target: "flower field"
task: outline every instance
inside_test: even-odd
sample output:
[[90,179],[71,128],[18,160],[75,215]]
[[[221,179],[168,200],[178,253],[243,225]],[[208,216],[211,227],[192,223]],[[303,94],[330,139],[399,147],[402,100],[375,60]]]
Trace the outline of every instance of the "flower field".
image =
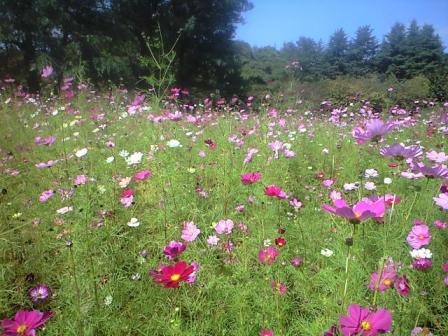
[[326,102],[314,107],[302,101],[278,97],[189,100],[185,91],[173,90],[161,108],[147,97],[116,90],[102,94],[66,80],[61,96],[31,96],[5,88],[0,97],[0,316],[3,335],[186,335],[190,336],[315,335],[448,335],[448,171],[447,165],[448,103],[416,101],[412,109],[391,108],[377,114],[367,101],[356,101],[345,108]]

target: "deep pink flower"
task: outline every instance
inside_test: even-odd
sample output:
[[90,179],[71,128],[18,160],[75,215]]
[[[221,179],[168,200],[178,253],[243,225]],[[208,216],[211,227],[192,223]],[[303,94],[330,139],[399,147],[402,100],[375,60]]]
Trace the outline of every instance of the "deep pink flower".
[[296,256],[291,259],[291,264],[292,266],[297,267],[301,266],[303,264],[303,260],[300,257]]
[[286,294],[287,290],[287,286],[283,283],[273,280],[271,283],[271,287],[278,292],[278,294],[282,295]]
[[266,196],[272,197],[276,197],[280,199],[284,199],[289,197],[288,196],[279,186],[273,185],[268,185],[270,186],[266,186],[264,191]]
[[173,260],[184,252],[187,246],[183,243],[182,242],[170,241],[170,243],[164,247],[163,252],[169,259],[169,260]]
[[172,266],[170,265],[163,265],[159,266],[157,270],[150,271],[150,276],[154,279],[156,283],[161,284],[166,288],[178,288],[180,283],[183,281],[186,282],[194,271],[195,270],[193,265],[188,265],[185,261],[181,261]]
[[1,321],[1,326],[3,330],[3,336],[35,336],[36,334],[35,328],[36,329],[44,325],[50,318],[54,316],[54,312],[41,312],[37,310],[30,311],[18,311],[12,320],[5,319]]
[[343,336],[353,336],[357,335],[368,336],[375,336],[379,334],[383,334],[388,332],[391,330],[392,322],[392,315],[387,309],[379,309],[373,313],[367,308],[363,308],[356,304],[353,304],[348,307],[348,316],[340,316],[340,323]]
[[395,281],[395,287],[399,295],[404,296],[408,296],[410,292],[410,288],[408,279],[407,279],[406,275],[401,276],[403,277],[397,277]]
[[241,182],[245,185],[253,184],[261,179],[262,175],[260,172],[251,172],[240,176],[241,180]]
[[276,259],[279,253],[277,249],[275,247],[271,246],[267,247],[265,247],[260,250],[258,254],[258,258],[261,263],[266,264],[272,264]]
[[408,244],[414,249],[419,249],[424,246],[428,245],[431,241],[431,236],[429,231],[429,227],[427,225],[423,224],[424,225],[414,225],[412,228],[411,232],[408,234],[407,239]]
[[147,170],[142,170],[144,171],[137,172],[134,176],[134,180],[137,181],[141,181],[145,180],[150,177],[152,176],[152,175],[151,171]]
[[446,229],[448,227],[448,223],[444,222],[440,220],[435,220],[433,223],[434,226],[439,229]]
[[432,267],[432,260],[428,258],[417,258],[412,261],[412,268],[421,270],[425,270]]
[[272,330],[268,329],[262,329],[264,330],[260,330],[259,333],[260,336],[274,336],[274,332]]

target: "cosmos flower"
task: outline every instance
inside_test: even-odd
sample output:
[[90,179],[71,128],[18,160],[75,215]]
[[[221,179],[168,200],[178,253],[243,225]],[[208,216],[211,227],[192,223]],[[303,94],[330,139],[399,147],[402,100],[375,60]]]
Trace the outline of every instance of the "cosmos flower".
[[284,199],[289,197],[288,196],[279,186],[273,185],[268,185],[270,186],[266,186],[264,191],[266,196],[272,197],[276,197],[280,199]]
[[228,219],[226,220],[220,220],[215,226],[215,231],[219,234],[225,234],[227,235],[231,234],[234,226],[234,222],[232,220]]
[[154,280],[157,283],[162,285],[166,288],[178,288],[181,282],[186,282],[194,271],[195,270],[193,265],[189,265],[184,261],[176,262],[175,265],[161,265],[158,269],[150,271],[150,275]]
[[134,174],[134,180],[138,182],[145,180],[150,177],[152,176],[152,175],[151,171],[147,170],[143,170],[143,171],[138,172]]
[[279,253],[277,249],[276,248],[272,246],[268,246],[261,249],[258,254],[258,258],[260,262],[261,263],[270,265],[271,264],[275,261]]
[[54,191],[52,190],[45,190],[47,191],[43,191],[39,197],[39,201],[42,203],[44,203],[48,201],[48,200],[54,196]]
[[431,166],[427,166],[423,163],[419,162],[417,163],[412,163],[411,162],[410,167],[423,175],[428,178],[448,178],[448,170],[447,166],[443,165]]
[[390,267],[384,267],[383,271],[381,275],[377,272],[372,273],[371,276],[371,280],[369,284],[369,288],[373,291],[377,290],[381,292],[393,287],[396,277],[396,273],[394,269]]
[[193,222],[185,222],[181,237],[184,240],[188,242],[191,242],[195,240],[200,233],[201,232]]
[[291,259],[291,264],[292,266],[297,267],[301,266],[303,264],[303,260],[300,257],[296,256]]
[[375,336],[379,334],[383,334],[388,332],[391,330],[392,322],[392,315],[387,309],[379,309],[373,312],[372,312],[367,308],[363,308],[356,304],[353,304],[348,307],[348,316],[340,316],[340,323],[342,334],[344,336],[352,336],[356,335],[369,336]]
[[337,199],[333,201],[334,207],[326,204],[322,205],[322,209],[333,214],[346,218],[350,222],[355,224],[365,220],[369,218],[380,218],[384,216],[385,210],[385,203],[383,198],[380,198],[376,201],[369,201],[368,199],[364,199],[357,203],[353,207],[348,205],[345,200],[341,199]]
[[271,283],[271,287],[279,294],[282,295],[286,294],[287,290],[287,286],[283,283],[273,280]]
[[241,180],[241,182],[245,185],[247,185],[255,183],[261,179],[262,175],[260,172],[251,172],[240,176]]
[[12,320],[7,319],[1,320],[1,326],[4,333],[2,334],[5,336],[35,336],[36,334],[35,329],[42,327],[50,318],[54,316],[54,312],[40,312],[39,310],[25,311],[22,310],[17,312]]
[[448,161],[448,155],[447,155],[443,152],[442,152],[431,151],[426,153],[426,156],[429,160],[439,164],[443,163],[447,161]]
[[280,248],[281,248],[286,245],[287,242],[285,238],[281,237],[277,237],[279,238],[276,238],[274,242],[275,242],[276,245]]
[[258,336],[274,336],[274,332],[272,330],[268,329],[262,329],[264,330],[260,330],[258,334],[260,335]]
[[28,290],[28,294],[32,302],[44,301],[48,299],[51,294],[51,291],[49,287],[43,284],[40,284],[33,287]]
[[207,244],[210,246],[216,246],[218,243],[220,239],[216,236],[212,235],[213,236],[209,236],[207,240]]
[[385,157],[389,157],[393,158],[397,160],[414,159],[419,157],[423,155],[423,151],[421,147],[417,145],[407,147],[402,144],[393,144],[393,145],[381,148],[380,150],[380,154]]
[[407,279],[406,275],[401,276],[403,277],[397,277],[395,280],[395,287],[399,295],[404,296],[408,296],[410,292],[410,288],[408,279]]
[[134,152],[134,153],[127,157],[126,156],[125,162],[126,160],[127,165],[136,165],[140,163],[141,163],[143,157],[143,153],[139,152]]
[[395,124],[391,123],[385,123],[379,119],[372,119],[367,121],[363,127],[357,127],[353,130],[352,135],[356,139],[358,144],[363,144],[367,141],[371,141],[378,142],[382,140],[385,135],[395,128]]
[[440,207],[445,210],[448,210],[448,193],[442,193],[441,195],[440,193],[438,197],[433,197],[433,199],[436,205]]
[[183,243],[182,242],[170,241],[170,243],[164,247],[163,252],[168,258],[169,260],[173,260],[182,254],[185,250],[187,246]]
[[56,140],[56,137],[54,136],[49,136],[44,138],[40,137],[36,137],[35,140],[35,144],[38,145],[44,145],[49,146],[53,144]]
[[414,225],[412,228],[411,232],[408,234],[407,239],[408,244],[414,249],[418,249],[429,244],[431,241],[431,235],[429,231],[429,227],[428,226],[423,224],[424,225]]
[[41,77],[45,79],[51,76],[54,70],[52,66],[53,65],[47,65],[42,69],[41,73]]

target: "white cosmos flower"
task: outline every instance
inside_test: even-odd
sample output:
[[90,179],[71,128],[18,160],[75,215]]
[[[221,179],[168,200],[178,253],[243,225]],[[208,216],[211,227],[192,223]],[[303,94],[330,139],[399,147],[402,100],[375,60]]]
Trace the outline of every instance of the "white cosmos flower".
[[76,150],[75,156],[79,158],[80,158],[86,155],[88,151],[88,149],[87,148],[83,148],[81,149],[77,151]]
[[133,154],[126,158],[126,161],[128,165],[132,165],[139,164],[141,161],[143,157],[143,153],[139,152],[134,152]]
[[111,156],[107,158],[106,161],[108,163],[112,163],[114,160],[114,158],[115,157]]
[[409,252],[413,259],[428,259],[432,258],[432,254],[430,250],[428,249],[422,248],[420,249],[415,249]]
[[374,178],[378,177],[378,173],[377,170],[373,169],[366,169],[365,172],[365,178]]
[[384,184],[387,184],[388,185],[392,183],[392,179],[387,177],[385,178],[384,179]]
[[171,148],[183,147],[182,146],[182,145],[178,140],[172,139],[167,142],[167,146]]
[[119,153],[119,156],[123,158],[127,158],[125,157],[129,156],[129,152],[125,150],[121,150]]
[[131,218],[131,220],[126,224],[130,227],[138,227],[140,224],[139,220],[136,218]]
[[331,257],[334,253],[333,251],[327,248],[325,248],[321,250],[321,255],[328,257]]

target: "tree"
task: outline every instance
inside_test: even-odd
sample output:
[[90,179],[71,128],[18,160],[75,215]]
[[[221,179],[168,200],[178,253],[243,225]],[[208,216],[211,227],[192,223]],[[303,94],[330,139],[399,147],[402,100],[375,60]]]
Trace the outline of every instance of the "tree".
[[372,30],[369,26],[362,26],[357,29],[355,37],[351,43],[348,54],[349,64],[349,73],[356,76],[362,76],[368,73],[373,72],[375,64],[374,62],[376,55],[378,44],[376,39],[373,35]]
[[394,74],[398,79],[405,78],[406,74],[405,56],[406,29],[404,25],[400,23],[396,23],[391,29],[391,31],[385,36],[381,46],[377,61],[378,71],[381,73]]
[[329,64],[328,71],[328,75],[330,78],[334,78],[340,75],[343,75],[347,73],[347,54],[349,46],[347,36],[344,30],[340,28],[331,36],[328,45],[326,52],[326,60]]

